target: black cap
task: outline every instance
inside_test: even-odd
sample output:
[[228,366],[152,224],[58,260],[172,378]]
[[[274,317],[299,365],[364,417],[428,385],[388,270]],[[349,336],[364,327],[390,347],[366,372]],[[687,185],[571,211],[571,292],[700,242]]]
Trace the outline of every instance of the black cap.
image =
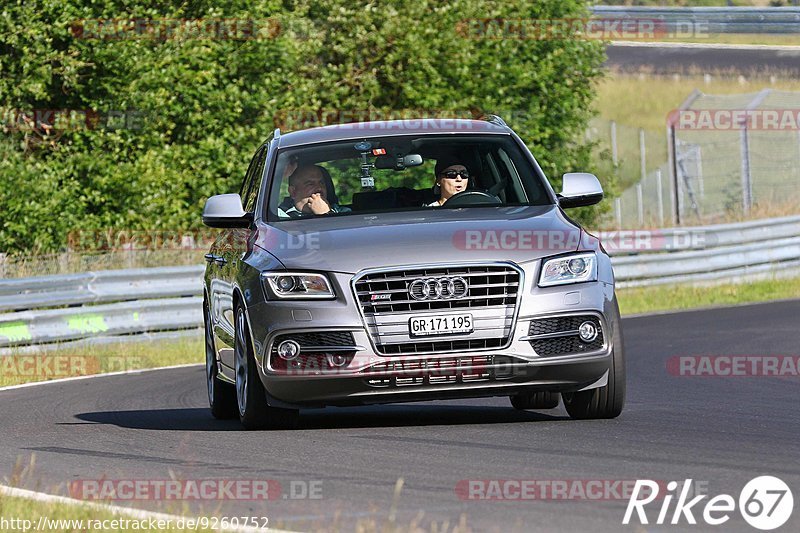
[[458,158],[452,155],[445,155],[437,160],[435,167],[435,174],[437,177],[446,169],[451,166],[456,165],[462,165],[466,167],[462,161]]

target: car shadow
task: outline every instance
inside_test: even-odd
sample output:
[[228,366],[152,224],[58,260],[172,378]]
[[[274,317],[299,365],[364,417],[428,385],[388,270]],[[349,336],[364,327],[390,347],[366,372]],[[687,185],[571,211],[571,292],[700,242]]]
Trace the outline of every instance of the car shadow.
[[[301,411],[296,430],[340,429],[347,428],[376,428],[421,426],[518,423],[569,420],[567,416],[556,410],[547,412],[521,411],[508,407],[464,405],[423,405],[404,404],[338,408],[306,409]],[[88,412],[75,415],[77,419],[89,424],[104,424],[133,429],[187,431],[239,431],[243,430],[238,420],[217,420],[212,418],[207,408],[180,408],[176,409],[164,409]],[[63,425],[76,424],[67,422]]]

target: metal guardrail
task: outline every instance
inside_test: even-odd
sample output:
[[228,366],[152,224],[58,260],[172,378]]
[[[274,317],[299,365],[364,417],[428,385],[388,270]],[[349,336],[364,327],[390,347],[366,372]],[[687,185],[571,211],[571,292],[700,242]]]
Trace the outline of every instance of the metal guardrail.
[[701,24],[704,32],[711,33],[800,33],[800,7],[698,7],[686,8],[631,6],[593,6],[591,10],[595,18],[610,18],[645,19],[661,21],[669,32],[687,32],[692,25],[696,28]]
[[0,279],[0,311],[21,310],[55,306],[110,302],[123,300],[188,296],[202,294],[198,280],[203,271],[203,265],[198,266],[154,268],[130,270],[113,270],[17,279]]
[[202,265],[183,267],[170,267],[101,271],[75,274],[0,280],[0,312],[0,338],[0,349],[14,346],[59,343],[97,337],[112,337],[188,329],[195,329],[202,324]]
[[[195,335],[202,324],[202,265],[194,266],[103,271],[44,277],[0,280],[0,350],[0,354],[8,352],[12,347],[65,343],[72,344],[94,341],[127,340],[138,335],[146,339],[182,332]],[[800,215],[724,225],[618,232],[602,232],[597,235],[611,254],[618,288],[676,283],[707,284],[748,281],[761,278],[800,275]],[[619,246],[620,242],[627,242],[633,246]]]
[[[620,288],[681,283],[704,285],[717,283],[750,281],[772,277],[800,275],[800,215],[730,224],[627,232],[628,247],[609,248],[617,284]],[[602,232],[597,235],[602,243],[617,244],[621,241],[619,232]]]

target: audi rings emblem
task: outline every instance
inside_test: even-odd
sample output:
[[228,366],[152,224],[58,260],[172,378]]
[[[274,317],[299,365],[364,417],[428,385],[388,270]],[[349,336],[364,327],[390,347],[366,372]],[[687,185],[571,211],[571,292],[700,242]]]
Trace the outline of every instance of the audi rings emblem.
[[442,300],[450,300],[464,298],[468,293],[468,285],[466,281],[463,277],[455,277],[450,276],[438,278],[419,278],[410,283],[408,290],[412,299],[419,301]]

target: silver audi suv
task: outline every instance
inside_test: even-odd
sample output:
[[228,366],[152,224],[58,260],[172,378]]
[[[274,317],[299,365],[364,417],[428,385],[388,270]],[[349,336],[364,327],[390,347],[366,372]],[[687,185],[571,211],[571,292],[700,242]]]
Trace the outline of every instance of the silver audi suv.
[[624,354],[611,262],[599,242],[568,217],[563,210],[601,202],[604,193],[596,177],[585,173],[565,173],[561,194],[556,194],[524,142],[497,116],[479,120],[421,119],[335,125],[281,134],[278,129],[255,152],[238,193],[209,197],[202,214],[205,225],[222,229],[206,257],[204,300],[207,386],[211,412],[217,418],[239,417],[245,428],[292,427],[302,407],[341,406],[507,395],[516,409],[553,409],[561,400],[573,418],[613,418],[621,413],[625,394]]

